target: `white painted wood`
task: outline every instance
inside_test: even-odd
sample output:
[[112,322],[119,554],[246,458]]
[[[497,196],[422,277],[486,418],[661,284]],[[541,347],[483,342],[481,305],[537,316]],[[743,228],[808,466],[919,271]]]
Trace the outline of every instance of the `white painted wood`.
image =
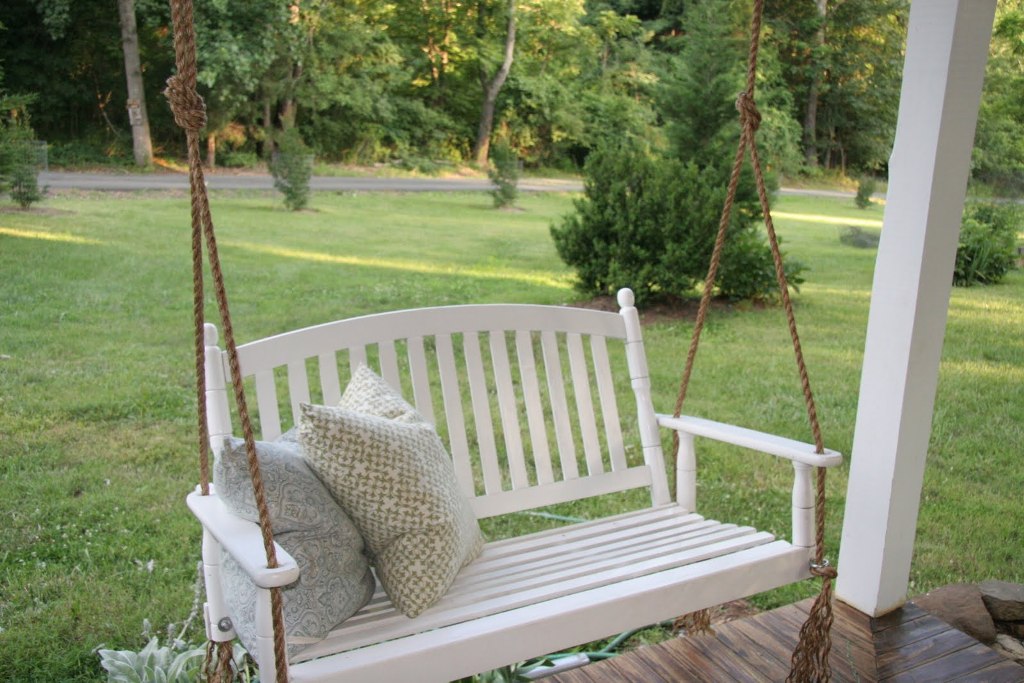
[[867,614],[879,615],[898,607],[905,602],[957,241],[996,0],[935,0],[911,3],[903,81],[894,150],[889,165],[889,186],[873,285],[839,563],[842,567],[836,589],[840,598]]
[[269,441],[277,438],[282,432],[278,404],[278,399],[273,369],[268,369],[255,374],[256,401],[260,420],[261,435],[263,439]]
[[438,365],[449,438],[449,448],[452,456],[457,479],[463,493],[472,500],[476,495],[473,473],[463,413],[462,398],[454,353],[452,337],[447,334],[440,334],[436,337]]
[[232,429],[228,399],[226,373],[226,362],[223,352],[217,347],[218,335],[216,327],[207,323],[204,328],[205,360],[206,414],[209,442],[213,453],[218,454],[222,451],[224,437],[232,435]]
[[196,491],[189,494],[186,499],[188,506],[206,530],[212,534],[224,552],[229,553],[257,586],[269,588],[289,585],[299,577],[299,571],[296,562],[280,545],[275,543],[275,552],[279,566],[273,569],[268,568],[261,533],[258,524],[244,520],[233,515],[213,492],[206,497]]
[[[237,636],[233,626],[223,629],[219,626],[230,624],[230,613],[225,602],[220,574],[222,557],[221,547],[210,531],[204,528],[203,534],[202,549],[204,584],[207,588],[206,601],[204,608],[204,618],[208,640],[216,642],[229,642]],[[221,621],[228,617],[228,621]]]
[[[690,508],[671,503],[638,318],[627,291],[620,315],[560,307],[502,306],[451,307],[385,314],[309,328],[245,345],[242,373],[256,378],[260,419],[280,431],[273,374],[287,368],[290,402],[309,393],[308,383],[293,379],[312,357],[319,358],[322,386],[330,386],[323,367],[337,364],[337,351],[347,348],[351,365],[365,360],[367,347],[377,344],[382,372],[393,387],[410,387],[418,409],[435,408],[425,345],[434,344],[445,421],[457,479],[478,519],[642,487],[651,491],[652,508],[487,544],[481,557],[462,571],[446,597],[414,620],[397,613],[383,592],[321,642],[302,652],[290,667],[292,680],[449,680],[806,578],[809,552],[751,528],[705,519],[694,513],[696,458],[683,468]],[[193,495],[187,501],[212,538],[209,559],[217,562],[213,547],[235,557],[258,586],[279,586],[295,580],[299,569],[283,549],[278,550],[283,567],[267,571],[258,525],[234,517],[215,496]],[[694,435],[709,436],[793,458],[832,463],[839,454],[807,455],[808,445],[712,422],[684,418],[673,423],[692,450]],[[607,339],[624,343],[644,458],[643,466],[628,467]],[[273,664],[268,592],[259,591],[257,654],[266,672]],[[544,407],[549,408],[563,476],[555,478]],[[503,490],[503,465],[493,429],[498,416],[512,489]],[[514,336],[521,389],[516,390],[507,338]],[[600,409],[611,470],[606,466],[594,401]],[[545,405],[534,347],[538,338],[543,358]],[[453,339],[460,335],[465,363],[458,363]],[[490,365],[484,363],[481,335],[488,335]],[[398,363],[397,348],[406,344],[408,367]],[[464,412],[472,409],[475,429],[467,430]],[[531,483],[527,451],[532,457],[537,483]],[[587,462],[587,473],[579,472],[577,456]],[[589,357],[583,338],[591,337]]]
[[697,462],[694,435],[680,431],[678,435],[679,443],[676,458],[676,495],[678,504],[684,509],[693,512],[697,510]]
[[617,301],[620,307],[619,315],[624,327],[626,339],[625,349],[628,369],[637,407],[637,419],[645,462],[651,470],[654,477],[651,494],[653,506],[667,503],[671,498],[669,490],[657,420],[651,396],[649,371],[644,350],[638,313],[634,305],[634,296],[632,291],[624,288],[617,293]]
[[504,438],[506,459],[508,463],[512,489],[524,488],[530,485],[526,467],[519,418],[519,411],[513,385],[507,345],[504,331],[493,331],[489,333],[491,358],[502,429]]
[[817,454],[815,445],[715,421],[683,415],[677,418],[667,415],[657,415],[660,426],[696,436],[705,437],[813,466],[822,467],[832,467],[842,463],[842,455],[834,450],[826,449],[824,454]]
[[463,334],[463,342],[477,441],[478,453],[483,474],[484,491],[489,494],[499,493],[503,488],[497,456],[497,451],[490,405],[490,401],[482,358],[478,334]]
[[276,659],[274,649],[274,643],[272,613],[272,604],[270,591],[264,588],[258,588],[255,597],[255,622],[256,657],[261,670],[268,679],[273,676],[276,669]]
[[651,486],[653,478],[650,469],[646,467],[634,467],[620,473],[604,473],[583,478],[579,477],[559,481],[546,485],[538,485],[513,491],[504,491],[477,497],[470,499],[470,505],[478,518],[483,518],[565,502],[598,495]]
[[311,403],[306,364],[304,359],[287,363],[287,373],[292,421],[292,425],[298,425],[300,414],[300,403]]
[[436,425],[436,419],[434,413],[429,374],[428,372],[423,337],[419,336],[409,339],[407,348],[411,380],[413,388],[414,404],[418,412],[432,424]]
[[612,471],[620,471],[627,467],[625,448],[612,373],[609,360],[606,341],[604,337],[591,335],[591,350],[594,366],[595,379],[598,389],[607,448],[609,455]]
[[350,375],[354,374],[359,367],[364,365],[368,365],[366,347],[361,345],[348,348],[349,354],[349,363]]
[[320,353],[318,359],[318,368],[321,390],[324,404],[330,406],[336,406],[340,401],[342,393],[338,371],[336,352]]
[[812,548],[815,544],[814,504],[815,498],[812,485],[813,468],[808,465],[793,461],[794,481],[792,493],[792,542],[794,546]]
[[524,399],[524,406],[530,433],[530,443],[538,484],[551,484],[554,480],[547,430],[544,417],[539,386],[536,362],[533,347],[533,336],[529,331],[519,330],[516,334],[516,342],[517,356]]
[[573,391],[588,474],[593,475],[604,471],[597,428],[586,358],[584,354],[581,334],[569,333],[566,336],[566,346],[569,357]]
[[634,628],[733,599],[735,593],[751,594],[769,589],[775,577],[786,577],[791,583],[807,577],[807,553],[794,549],[784,542],[777,542],[664,572],[538,603],[467,622],[427,631],[356,650],[293,665],[291,669],[293,682],[390,680],[448,681],[529,658],[539,652],[549,652],[605,637],[625,629]]
[[381,376],[387,381],[390,386],[398,392],[402,394],[403,389],[398,368],[397,353],[395,345],[393,341],[381,341],[378,346],[379,355],[380,371]]
[[576,449],[571,428],[568,405],[564,385],[561,360],[557,335],[552,331],[544,331],[541,335],[541,341],[549,399],[554,426],[561,468],[561,476],[563,480],[578,478],[579,474],[576,458]]

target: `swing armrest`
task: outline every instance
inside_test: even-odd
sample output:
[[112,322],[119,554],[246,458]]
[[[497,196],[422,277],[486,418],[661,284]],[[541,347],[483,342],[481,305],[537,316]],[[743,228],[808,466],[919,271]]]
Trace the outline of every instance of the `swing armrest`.
[[693,436],[707,437],[722,442],[758,451],[815,467],[832,467],[842,463],[842,454],[826,448],[823,454],[816,453],[814,445],[766,433],[706,419],[689,416],[674,417],[669,415],[658,414],[658,422],[660,426]]
[[250,577],[255,585],[261,588],[274,588],[288,585],[299,579],[299,569],[295,560],[278,543],[274,543],[278,567],[268,569],[261,530],[258,524],[241,518],[232,513],[213,491],[211,485],[211,494],[205,497],[197,490],[187,495],[187,505],[202,524],[205,530],[212,534],[223,550],[236,560],[245,573]]

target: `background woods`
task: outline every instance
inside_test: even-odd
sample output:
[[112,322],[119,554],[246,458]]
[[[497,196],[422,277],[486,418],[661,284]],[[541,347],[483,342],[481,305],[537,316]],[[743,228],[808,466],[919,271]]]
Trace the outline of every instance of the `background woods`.
[[[210,165],[247,165],[269,156],[280,133],[295,126],[319,159],[355,163],[397,162],[426,171],[442,163],[485,162],[491,142],[506,143],[526,165],[577,170],[602,140],[641,139],[662,153],[706,165],[734,135],[732,101],[741,82],[749,6],[742,0],[301,0],[293,2],[202,0],[196,3],[201,86],[210,111],[206,158]],[[120,0],[116,8],[97,0],[13,0],[0,6],[0,93],[34,97],[26,110],[38,137],[51,143],[51,162],[61,164],[149,161],[149,138],[157,156],[178,156],[181,140],[159,92],[173,69],[169,10],[164,0]],[[765,116],[764,145],[774,170],[790,173],[835,170],[849,174],[884,173],[895,121],[907,10],[906,0],[768,0],[759,102]],[[991,184],[1017,188],[1024,180],[1024,150],[1018,134],[1024,115],[1022,76],[1024,13],[1022,0],[1001,0],[975,154],[975,176]]]

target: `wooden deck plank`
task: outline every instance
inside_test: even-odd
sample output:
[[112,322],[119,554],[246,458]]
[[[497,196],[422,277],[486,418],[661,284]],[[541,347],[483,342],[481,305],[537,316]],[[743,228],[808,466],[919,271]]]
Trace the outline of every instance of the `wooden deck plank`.
[[1012,661],[1000,657],[1001,661],[962,678],[961,680],[965,682],[976,683],[1021,683],[1024,679],[1024,667]]
[[[833,647],[830,651],[829,662],[833,677],[839,681],[854,681],[858,680],[863,676],[852,659],[846,656],[847,652],[834,647],[839,630],[833,625],[832,637],[833,641]],[[784,608],[777,610],[779,618],[787,624],[790,632],[797,637],[806,619],[805,613],[791,605],[788,609]],[[873,662],[870,668],[874,669]]]
[[951,629],[949,625],[934,617],[925,616],[882,631],[875,635],[875,649],[879,655],[911,645],[919,641],[933,638]]
[[[740,681],[754,681],[770,683],[770,679],[766,677],[759,671],[754,663],[746,660],[731,649],[727,642],[714,635],[710,635],[678,640],[682,642],[671,642],[671,647],[665,648],[676,654],[689,653],[691,649],[698,650],[719,667],[725,673],[735,680]],[[687,640],[694,641],[695,648],[688,648]],[[699,643],[695,641],[705,641]]]
[[[991,665],[998,663],[1003,659],[998,653],[974,640],[973,645],[955,652],[946,654],[925,664],[899,673],[885,680],[895,683],[930,683],[934,681],[961,680],[966,676],[973,674]],[[1022,669],[1018,674],[1024,673]]]
[[780,661],[776,654],[759,643],[747,637],[737,628],[729,624],[723,624],[716,627],[716,637],[735,654],[747,662],[770,681],[777,681],[784,680],[788,674],[790,668],[787,660]]
[[914,642],[902,647],[898,647],[878,655],[877,660],[879,679],[888,679],[898,674],[918,668],[935,660],[948,658],[952,654],[978,643],[974,639],[952,628],[947,629],[931,638]]
[[[872,642],[870,625],[871,617],[838,600],[833,600],[833,613],[834,621],[830,636],[834,643],[829,656],[829,665],[840,658],[848,661],[855,677],[861,680],[872,680],[876,674],[874,663],[876,648]],[[806,618],[814,601],[813,598],[799,602],[794,605]]]
[[[954,680],[984,683],[1024,683],[1024,668],[910,603],[883,617],[873,618],[837,601],[833,606],[834,620],[830,661],[834,681],[910,683]],[[730,681],[783,680],[788,673],[790,657],[812,601],[806,601],[715,626],[716,635],[672,639],[654,646],[644,647],[619,657],[586,667],[588,676],[561,674],[550,679],[555,683],[611,683],[621,681]]]

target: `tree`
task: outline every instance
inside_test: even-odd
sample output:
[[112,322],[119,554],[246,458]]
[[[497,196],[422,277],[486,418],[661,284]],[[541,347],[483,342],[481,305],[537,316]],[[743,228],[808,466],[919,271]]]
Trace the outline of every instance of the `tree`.
[[118,4],[128,97],[127,107],[132,134],[134,161],[139,166],[145,166],[151,163],[153,154],[140,58],[138,34],[133,0],[118,0]]
[[[483,98],[476,140],[473,151],[474,160],[478,166],[486,166],[490,144],[490,137],[493,127],[495,109],[498,96],[510,72],[514,56],[517,26],[516,19],[516,0],[509,0],[507,26],[505,33],[502,62],[493,76],[488,76],[485,59],[481,59],[480,70],[480,83],[483,93]],[[483,23],[482,12],[480,22]]]
[[1020,135],[1024,127],[1024,0],[1002,0],[998,6],[980,111],[973,155],[972,177],[993,187],[997,192],[1019,196],[1024,190],[1024,138]]

